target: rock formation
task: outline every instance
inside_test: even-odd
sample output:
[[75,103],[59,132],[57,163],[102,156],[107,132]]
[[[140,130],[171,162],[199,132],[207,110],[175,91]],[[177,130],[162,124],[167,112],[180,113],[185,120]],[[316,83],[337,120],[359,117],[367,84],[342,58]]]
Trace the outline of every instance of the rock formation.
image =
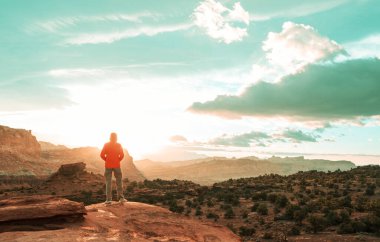
[[[23,186],[30,181],[34,184],[36,179],[44,179],[50,175],[59,168],[62,164],[82,162],[86,163],[88,171],[100,174],[104,174],[104,161],[99,157],[100,149],[93,147],[83,147],[71,149],[61,145],[55,145],[47,142],[39,141],[32,134],[30,130],[16,129],[0,125],[0,189],[15,186]],[[131,181],[143,181],[145,178],[135,166],[131,157],[126,150],[126,157],[122,162],[123,176]]]
[[[88,171],[100,174],[104,174],[104,161],[100,157],[100,149],[93,147],[83,147],[79,148],[70,149],[68,148],[44,150],[41,156],[46,160],[57,163],[73,163],[82,162],[86,163]],[[129,156],[127,151],[125,149],[125,158],[121,162],[121,166],[123,174],[123,178],[127,178],[131,181],[143,181],[145,178],[139,170],[138,170],[133,162],[133,157]]]
[[[65,216],[68,214],[77,214],[82,215],[85,213],[80,204],[57,198],[49,198],[39,199],[29,198],[29,201],[17,200],[11,199],[6,202],[0,201],[0,216],[3,222],[15,221],[15,217],[6,215],[12,210],[15,214],[19,214],[21,219],[28,218],[30,227],[18,227],[14,224],[10,232],[11,226],[2,226],[2,228],[8,227],[9,230],[3,229],[3,233],[0,233],[0,241],[21,241],[25,242],[44,241],[53,241],[57,242],[66,241],[157,241],[182,241],[229,242],[240,241],[240,238],[225,227],[209,222],[204,222],[181,215],[173,213],[163,208],[145,204],[133,202],[119,203],[114,203],[108,206],[101,204],[96,204],[86,207],[87,213],[82,221],[61,222],[58,226],[53,220],[46,220],[45,224],[38,223],[38,229],[33,229],[34,219],[36,215],[39,219],[46,215],[46,218],[51,218],[53,214]],[[39,209],[34,211],[25,210],[27,207]],[[32,232],[26,230],[38,230]],[[42,212],[42,210],[47,210],[47,212]],[[37,214],[36,211],[41,212]]]
[[41,152],[41,148],[35,136],[33,136],[30,130],[8,128],[7,126],[0,126],[0,152],[3,154],[8,154],[8,156],[13,155],[17,155],[17,158],[32,159],[39,159]]
[[65,164],[60,167],[58,171],[58,174],[60,174],[64,176],[70,177],[80,173],[83,173],[86,167],[86,164],[82,162],[79,163]]
[[47,225],[64,221],[73,221],[80,220],[86,212],[84,205],[81,203],[74,202],[66,199],[50,196],[42,195],[30,196],[18,197],[0,200],[0,232],[12,230],[24,230],[26,226],[30,230],[44,230],[47,223]]

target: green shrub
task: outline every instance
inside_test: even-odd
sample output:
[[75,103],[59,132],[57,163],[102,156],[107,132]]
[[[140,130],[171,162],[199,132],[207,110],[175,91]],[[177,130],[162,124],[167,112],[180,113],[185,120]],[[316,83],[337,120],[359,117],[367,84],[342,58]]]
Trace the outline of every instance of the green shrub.
[[239,235],[242,236],[251,236],[256,232],[255,228],[248,228],[245,226],[243,226],[239,228]]
[[323,217],[318,215],[309,215],[307,219],[310,225],[310,229],[315,233],[322,231],[326,228],[327,224],[327,220]]
[[260,215],[267,215],[268,213],[268,209],[266,204],[264,203],[262,203],[258,206],[257,211]]
[[263,239],[273,239],[273,234],[270,232],[265,232],[263,236]]
[[287,234],[291,236],[301,235],[300,234],[300,230],[297,226],[293,226],[288,232]]
[[233,208],[229,208],[226,212],[225,211],[224,218],[228,219],[232,219],[235,215],[232,209]]

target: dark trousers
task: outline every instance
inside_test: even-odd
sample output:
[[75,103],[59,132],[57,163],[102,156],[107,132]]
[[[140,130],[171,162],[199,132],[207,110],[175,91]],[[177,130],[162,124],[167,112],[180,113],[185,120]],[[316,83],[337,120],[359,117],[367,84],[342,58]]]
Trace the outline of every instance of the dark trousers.
[[122,173],[120,168],[106,168],[104,173],[106,184],[106,200],[108,201],[112,201],[112,174],[113,172],[116,179],[117,191],[117,199],[124,198],[123,192],[122,177]]

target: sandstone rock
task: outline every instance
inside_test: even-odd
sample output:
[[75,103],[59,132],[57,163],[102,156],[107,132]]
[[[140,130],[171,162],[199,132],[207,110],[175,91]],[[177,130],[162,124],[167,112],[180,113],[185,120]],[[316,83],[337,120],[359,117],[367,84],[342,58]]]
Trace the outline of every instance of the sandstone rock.
[[33,136],[30,130],[19,129],[15,129],[5,126],[0,126],[0,153],[13,154],[21,155],[26,157],[24,158],[31,158],[36,159],[40,158],[41,152],[41,148],[35,136]]
[[81,203],[75,202],[65,199],[51,196],[43,195],[37,195],[33,196],[17,197],[13,198],[0,200],[0,223],[15,221],[30,220],[32,224],[34,219],[52,218],[60,216],[83,216],[86,212],[84,205]]
[[115,203],[109,206],[98,204],[87,206],[87,214],[84,221],[80,223],[65,224],[65,228],[58,230],[49,230],[29,232],[27,231],[17,231],[0,233],[0,241],[21,241],[25,242],[44,241],[54,241],[56,242],[69,241],[136,241],[140,242],[147,241],[175,241],[198,242],[228,242],[241,241],[240,238],[225,227],[209,222],[205,222],[189,218],[185,216],[173,213],[163,208],[145,204],[132,202],[122,203]]
[[67,164],[61,165],[61,166],[58,171],[58,174],[69,177],[84,172],[85,168],[86,168],[86,164],[82,162],[78,162],[78,163]]

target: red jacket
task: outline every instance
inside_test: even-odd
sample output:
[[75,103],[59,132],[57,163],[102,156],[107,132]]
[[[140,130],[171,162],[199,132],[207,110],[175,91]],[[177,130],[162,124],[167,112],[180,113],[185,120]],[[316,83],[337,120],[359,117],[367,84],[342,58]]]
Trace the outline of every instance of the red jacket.
[[123,149],[121,145],[122,144],[109,142],[105,144],[101,152],[100,156],[105,162],[105,167],[108,168],[120,168],[120,162],[123,160],[124,156],[124,154]]

